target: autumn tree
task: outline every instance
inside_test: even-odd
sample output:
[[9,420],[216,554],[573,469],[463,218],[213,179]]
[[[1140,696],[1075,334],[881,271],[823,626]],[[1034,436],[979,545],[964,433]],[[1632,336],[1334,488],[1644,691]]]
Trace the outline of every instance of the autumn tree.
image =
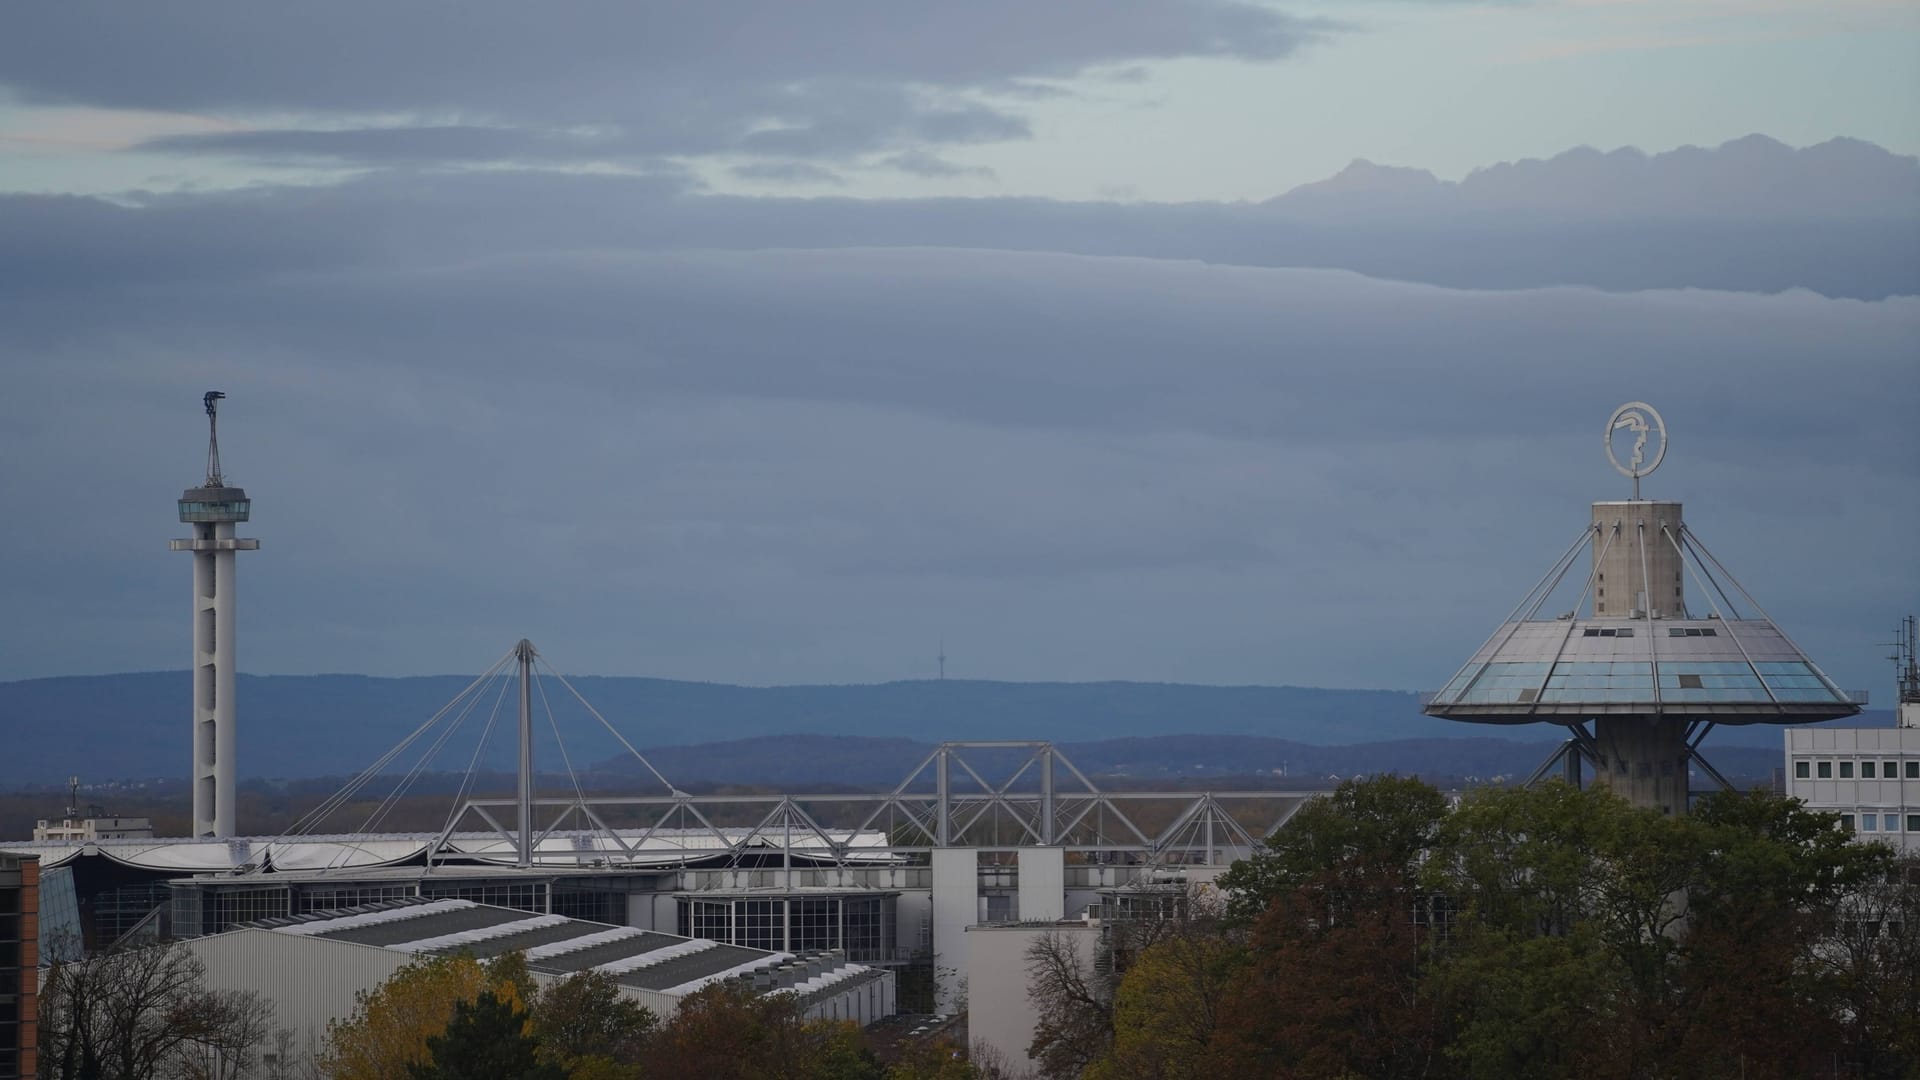
[[727,1080],[881,1080],[884,1071],[865,1044],[856,1025],[845,1021],[811,1021],[804,1019],[798,999],[790,993],[762,994],[733,980],[712,985],[687,996],[653,1042],[654,1056],[662,1075]]
[[1164,937],[1138,955],[1115,990],[1112,1009],[1113,1038],[1109,1050],[1083,1073],[1090,1080],[1201,1080],[1219,1075],[1222,1064],[1218,1042],[1224,1003],[1245,959],[1245,949],[1213,927]]
[[541,1058],[563,1067],[571,1077],[589,1073],[598,1080],[614,1080],[644,1076],[640,1063],[657,1028],[659,1020],[651,1012],[624,996],[612,975],[590,970],[576,973],[547,987],[538,997],[532,1013],[532,1029],[539,1037]]
[[558,1064],[538,1058],[539,1038],[529,1032],[528,1014],[490,990],[483,990],[475,999],[456,1001],[452,1016],[442,1032],[427,1038],[428,1062],[409,1064],[406,1075],[412,1080],[567,1080],[567,1072]]
[[990,1080],[999,1074],[980,1068],[957,1043],[945,1038],[917,1039],[903,1049],[898,1059],[888,1065],[883,1074],[885,1080]]
[[420,959],[405,966],[373,991],[358,993],[353,1014],[348,1020],[330,1022],[318,1065],[332,1080],[390,1080],[407,1075],[409,1067],[429,1064],[428,1039],[445,1031],[458,1003],[474,1001],[484,993],[497,998],[516,1010],[525,1009],[518,978],[525,968],[508,959],[484,966],[466,953]]
[[272,1007],[253,994],[206,987],[202,962],[183,947],[171,944],[110,950],[54,966],[46,974],[39,998],[40,1074],[48,1080],[147,1080],[176,1077],[228,1080],[243,1075],[258,1045],[269,1035]]

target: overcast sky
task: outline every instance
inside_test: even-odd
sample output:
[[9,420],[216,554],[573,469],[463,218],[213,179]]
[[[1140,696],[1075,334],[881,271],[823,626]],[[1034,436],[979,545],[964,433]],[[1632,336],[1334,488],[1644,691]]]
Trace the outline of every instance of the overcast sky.
[[1792,635],[1845,684],[1891,693],[1881,643],[1920,600],[1920,297],[1920,8],[1877,0],[1255,3],[381,4],[348,2],[288,9],[245,3],[21,6],[0,43],[0,496],[12,510],[0,520],[0,679],[185,666],[188,565],[166,550],[178,490],[200,480],[203,389],[225,389],[223,457],[253,498],[259,553],[241,556],[244,671],[397,674],[478,670],[527,635],[564,670],[761,683],[929,677],[943,637],[952,676],[1432,688],[1443,681],[1583,527],[1589,501],[1627,495],[1597,438],[1615,404],[1645,398],[1666,414],[1674,446],[1647,494],[1686,500],[1688,521]]

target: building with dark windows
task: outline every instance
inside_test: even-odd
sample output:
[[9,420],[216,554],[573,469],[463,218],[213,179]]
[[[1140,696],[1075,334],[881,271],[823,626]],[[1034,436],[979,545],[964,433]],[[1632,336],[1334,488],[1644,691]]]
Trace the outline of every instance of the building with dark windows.
[[39,864],[36,856],[0,853],[0,1080],[36,1076],[37,1070]]

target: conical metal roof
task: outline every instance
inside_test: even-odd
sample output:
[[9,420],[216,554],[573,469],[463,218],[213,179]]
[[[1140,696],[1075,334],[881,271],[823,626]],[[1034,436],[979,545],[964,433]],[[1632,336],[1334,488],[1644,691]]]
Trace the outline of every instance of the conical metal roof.
[[[1594,502],[1591,523],[1471,658],[1424,706],[1426,714],[1449,719],[1494,723],[1556,722],[1570,724],[1601,717],[1683,718],[1720,724],[1803,723],[1857,715],[1866,693],[1843,691],[1798,648],[1683,521],[1679,502],[1640,499],[1639,483],[1665,456],[1665,425],[1652,407],[1635,401],[1618,409],[1607,423],[1608,453],[1616,468],[1634,480],[1633,500]],[[1585,551],[1591,555],[1577,599],[1560,614],[1541,617],[1550,600],[1583,577],[1569,575]],[[1637,437],[1630,462],[1621,463],[1610,441],[1620,432]],[[1646,442],[1657,435],[1660,444],[1648,464]],[[1687,598],[1688,582],[1709,613]]]

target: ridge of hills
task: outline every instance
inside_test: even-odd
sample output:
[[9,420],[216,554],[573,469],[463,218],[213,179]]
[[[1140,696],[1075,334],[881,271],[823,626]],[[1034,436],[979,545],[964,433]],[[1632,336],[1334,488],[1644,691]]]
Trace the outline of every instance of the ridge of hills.
[[[636,677],[581,676],[568,679],[593,706],[671,777],[742,783],[882,783],[898,779],[930,745],[945,740],[1020,739],[1062,743],[1085,771],[1138,776],[1293,774],[1417,771],[1432,775],[1489,776],[1532,768],[1555,739],[1552,728],[1452,725],[1421,715],[1415,694],[1397,691],[1116,682],[1022,683],[965,680],[757,687]],[[59,786],[70,774],[89,779],[171,777],[183,774],[190,675],[183,671],[47,678],[0,683],[0,724],[11,752],[0,756],[0,786]],[[469,676],[241,676],[238,683],[240,776],[298,780],[355,774],[424,723],[474,680]],[[573,763],[612,762],[626,751],[555,683],[540,680]],[[1717,730],[1707,747],[1712,755],[1747,747],[1779,758],[1779,729],[1763,725]],[[462,770],[492,701],[490,688],[465,735],[422,767],[435,773]],[[482,768],[499,768],[511,761],[510,701],[477,760]],[[542,716],[537,752],[542,763],[556,762]],[[1886,724],[1890,718],[1870,714],[1840,726]]]

